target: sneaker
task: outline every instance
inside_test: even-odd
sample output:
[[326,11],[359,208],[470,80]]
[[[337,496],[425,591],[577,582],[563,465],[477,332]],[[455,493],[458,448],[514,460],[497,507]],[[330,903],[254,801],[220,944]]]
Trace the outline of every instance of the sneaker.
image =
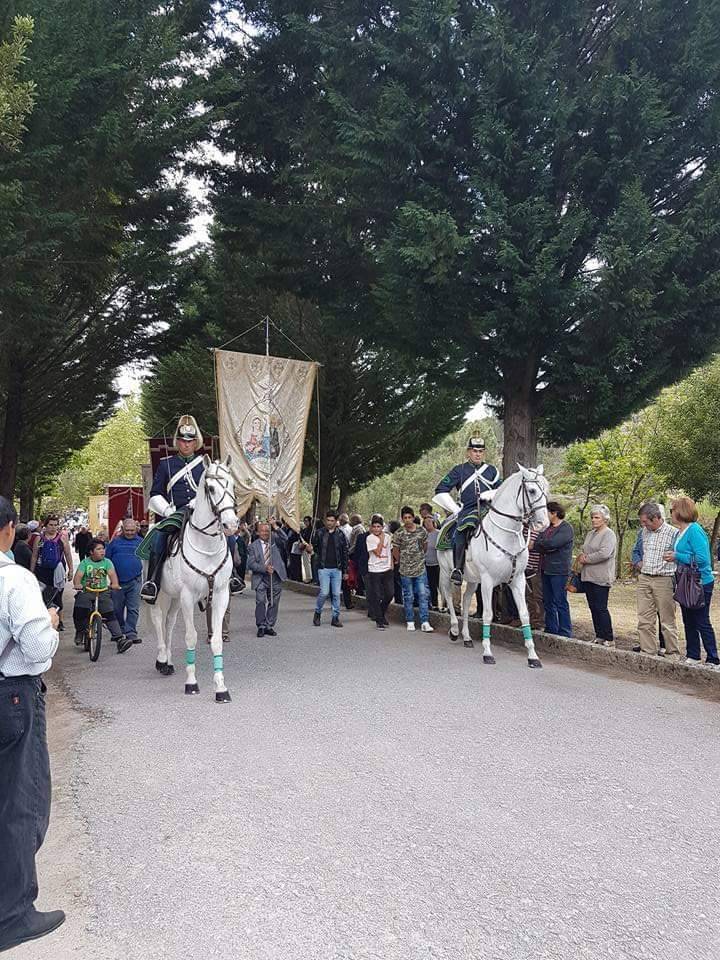
[[720,666],[720,658],[713,658],[707,657],[705,661],[705,665],[712,666]]
[[316,612],[315,611],[313,618],[313,624],[318,627],[321,623],[321,617],[320,613]]
[[341,628],[345,625],[340,621],[338,617],[333,617],[331,621],[331,625],[332,627]]
[[12,924],[0,937],[0,952],[10,949],[26,942],[36,940],[52,932],[65,922],[65,913],[60,910],[45,912],[36,911],[32,906],[26,914]]
[[132,647],[133,643],[132,639],[125,636],[117,638],[117,652],[120,654],[124,653]]
[[76,630],[74,640],[75,645],[80,647],[84,645],[84,634],[82,631]]
[[631,647],[632,651],[637,653],[641,652],[641,648],[640,644],[633,644],[632,649]]
[[416,628],[414,622],[407,622],[406,624],[406,628],[408,632],[414,632]]
[[434,632],[434,629],[430,623],[426,621],[421,624],[421,631],[424,632]]

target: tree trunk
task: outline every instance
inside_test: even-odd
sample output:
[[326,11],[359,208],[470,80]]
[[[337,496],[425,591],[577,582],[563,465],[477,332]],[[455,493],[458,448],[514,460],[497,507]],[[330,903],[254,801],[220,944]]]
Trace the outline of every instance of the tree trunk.
[[720,537],[720,512],[718,512],[714,521],[711,537],[711,564],[713,564],[717,556],[717,550],[718,540]]
[[521,384],[505,395],[503,420],[504,432],[503,457],[503,477],[507,477],[517,470],[518,463],[528,467],[537,466],[537,429],[534,419],[534,389]]
[[28,481],[22,485],[19,493],[20,505],[20,520],[24,522],[33,519],[35,506],[35,488],[34,481]]
[[322,461],[316,489],[316,497],[314,507],[314,516],[321,519],[323,518],[326,510],[330,509],[333,484],[333,472],[332,465]]
[[338,504],[337,508],[339,513],[347,512],[347,502],[349,494],[346,492],[346,488],[340,487],[339,490],[338,500]]
[[10,365],[8,371],[8,377],[5,413],[4,433],[0,455],[0,494],[11,500],[14,498],[18,461],[22,431],[22,420],[23,382],[19,371]]

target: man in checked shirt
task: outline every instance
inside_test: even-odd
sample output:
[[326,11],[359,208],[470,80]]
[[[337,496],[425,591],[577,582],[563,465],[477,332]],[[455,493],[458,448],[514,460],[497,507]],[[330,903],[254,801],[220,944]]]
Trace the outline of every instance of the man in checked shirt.
[[658,617],[665,642],[665,655],[674,659],[679,658],[678,634],[675,617],[675,602],[673,596],[673,587],[676,563],[663,560],[664,553],[673,550],[678,530],[665,522],[658,503],[649,501],[640,508],[639,515],[642,531],[642,564],[638,578],[637,596],[639,640],[642,653],[659,654],[656,630],[656,622]]
[[41,674],[49,669],[58,644],[57,610],[45,608],[38,582],[31,573],[14,562],[10,549],[14,539],[17,514],[10,500],[0,497],[0,772],[0,952],[41,937],[60,926],[66,917],[62,911],[38,912],[34,906],[38,891],[35,857],[45,837],[50,814],[51,786],[45,715],[45,688]]

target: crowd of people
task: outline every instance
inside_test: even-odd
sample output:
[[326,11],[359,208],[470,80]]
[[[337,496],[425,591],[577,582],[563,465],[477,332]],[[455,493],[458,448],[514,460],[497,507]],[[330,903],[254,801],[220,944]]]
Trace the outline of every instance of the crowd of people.
[[[342,628],[341,605],[352,610],[355,597],[366,597],[368,615],[380,630],[388,628],[387,610],[392,602],[402,606],[408,631],[416,630],[416,613],[420,631],[432,632],[428,613],[444,609],[439,591],[438,539],[442,519],[427,501],[417,510],[404,505],[399,518],[388,521],[376,513],[366,525],[361,515],[328,511],[321,521],[305,515],[299,532],[279,520],[240,522],[237,533],[227,538],[235,575],[244,584],[248,572],[256,595],[255,616],[257,636],[274,636],[284,581],[311,582],[319,587],[312,622],[320,626],[325,605],[331,606],[330,626]],[[710,611],[714,581],[708,536],[697,520],[697,506],[689,497],[681,497],[672,502],[671,524],[666,521],[662,504],[644,503],[639,512],[640,526],[631,560],[637,576],[638,641],[633,648],[638,652],[699,663],[703,647],[709,665],[720,665]],[[143,566],[135,553],[147,530],[147,522],[125,519],[110,541],[105,534],[95,536],[83,525],[71,535],[56,515],[50,515],[40,523],[17,524],[12,551],[17,563],[33,572],[41,586],[46,605],[57,610],[59,630],[63,630],[63,587],[70,580],[78,591],[73,614],[77,644],[81,643],[96,591],[100,594],[100,611],[120,653],[141,642],[138,627]],[[548,502],[549,527],[538,533],[529,531],[529,557],[526,572],[526,598],[532,628],[561,636],[574,636],[567,591],[584,593],[591,616],[595,641],[608,647],[616,644],[608,598],[616,578],[617,540],[607,506],[597,503],[590,511],[591,527],[578,550],[574,531],[561,502]],[[509,590],[499,587],[493,598],[493,620],[519,625],[518,613]],[[692,568],[701,588],[694,606],[676,591],[678,570]],[[677,613],[679,607],[687,640],[684,656],[678,643]],[[230,604],[223,620],[223,640],[230,639]],[[476,616],[482,616],[482,600],[478,588]],[[74,573],[72,546],[79,565]]]

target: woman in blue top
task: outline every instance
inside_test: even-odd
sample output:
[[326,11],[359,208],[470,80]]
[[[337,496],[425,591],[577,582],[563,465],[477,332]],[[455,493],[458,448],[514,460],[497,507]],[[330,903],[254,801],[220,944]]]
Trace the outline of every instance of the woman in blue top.
[[697,521],[698,513],[695,502],[690,497],[681,497],[672,502],[671,515],[673,521],[680,531],[674,546],[674,550],[665,554],[665,559],[689,566],[693,561],[698,567],[705,597],[705,605],[699,609],[689,609],[680,604],[685,630],[687,660],[700,662],[700,639],[706,651],[706,664],[720,665],[714,629],[710,621],[710,607],[714,583],[709,541],[706,533]]

